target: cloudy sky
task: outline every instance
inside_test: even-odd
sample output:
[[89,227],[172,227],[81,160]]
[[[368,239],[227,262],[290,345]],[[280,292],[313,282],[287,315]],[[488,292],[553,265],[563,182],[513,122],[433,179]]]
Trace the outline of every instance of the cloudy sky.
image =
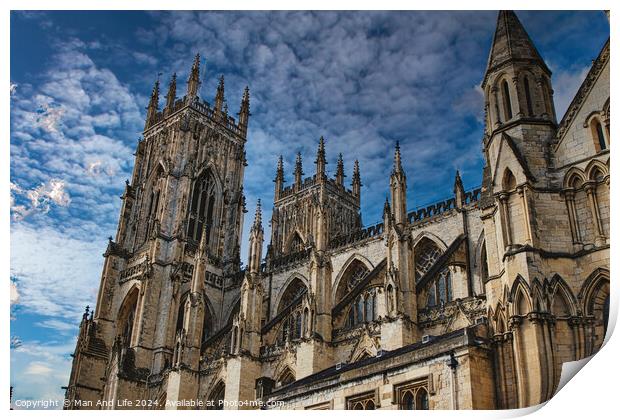
[[[496,12],[320,12],[269,13],[257,12],[149,13],[127,12],[11,12],[11,331],[11,384],[15,386],[15,398],[61,398],[67,381],[78,322],[85,306],[95,301],[107,238],[115,233],[124,181],[129,177],[150,91],[159,73],[164,87],[173,71],[185,82],[194,54],[201,53],[202,85],[200,96],[212,103],[219,75],[225,74],[227,103],[231,111],[237,113],[244,85],[250,85],[252,114],[248,137],[245,188],[250,216],[258,198],[272,203],[275,166],[278,154],[284,154],[286,178],[290,181],[296,151],[303,153],[306,174],[311,176],[318,138],[325,136],[329,171],[333,172],[338,154],[342,152],[349,183],[354,159],[361,160],[363,224],[380,221],[395,141],[400,141],[408,180],[409,209],[451,196],[455,170],[460,169],[467,190],[481,184],[482,97],[479,89],[496,23]],[[521,12],[517,13],[551,69],[559,120],[610,32],[607,20],[602,12]],[[247,233],[251,217],[247,217],[242,249],[245,257]],[[178,91],[182,95],[186,84],[181,83]]]

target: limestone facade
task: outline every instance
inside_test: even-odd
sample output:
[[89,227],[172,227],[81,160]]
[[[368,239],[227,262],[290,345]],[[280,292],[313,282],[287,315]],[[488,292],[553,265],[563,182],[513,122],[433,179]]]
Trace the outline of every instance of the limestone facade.
[[549,70],[514,12],[501,11],[482,86],[485,96],[483,187],[466,192],[457,171],[453,198],[408,212],[407,179],[402,163],[407,153],[397,145],[381,224],[363,227],[360,209],[362,179],[357,161],[348,189],[340,157],[333,179],[326,171],[325,141],[320,138],[313,176],[304,178],[301,155],[297,160],[292,185],[285,186],[282,159],[277,163],[270,239],[265,251],[262,212],[258,203],[250,235],[248,266],[241,268],[239,247],[244,214],[243,176],[250,107],[249,90],[244,92],[237,120],[230,116],[225,102],[223,76],[212,105],[199,98],[199,57],[194,62],[184,98],[176,98],[176,75],[171,79],[163,110],[159,111],[159,82],[152,91],[143,138],[138,144],[133,175],[125,190],[117,234],[108,244],[95,311],[83,316],[67,393],[68,400],[145,400],[148,408],[417,409],[499,409],[531,406],[552,398],[564,363],[591,355],[602,346],[609,312],[609,125],[609,40],[604,46],[562,120],[557,122]]

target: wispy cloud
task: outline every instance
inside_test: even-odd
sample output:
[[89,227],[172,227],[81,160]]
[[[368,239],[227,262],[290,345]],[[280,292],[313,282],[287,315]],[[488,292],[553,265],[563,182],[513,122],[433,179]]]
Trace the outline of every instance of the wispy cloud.
[[19,304],[22,311],[43,316],[54,316],[72,322],[79,319],[84,307],[88,304],[92,305],[96,295],[102,263],[101,255],[105,246],[105,240],[97,241],[78,240],[48,227],[39,226],[35,228],[22,223],[13,225],[11,229],[11,276],[17,279],[19,286]]

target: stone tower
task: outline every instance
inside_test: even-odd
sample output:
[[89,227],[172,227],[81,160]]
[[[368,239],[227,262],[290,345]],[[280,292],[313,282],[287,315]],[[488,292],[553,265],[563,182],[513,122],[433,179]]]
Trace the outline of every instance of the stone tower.
[[[108,244],[96,308],[93,316],[83,318],[67,396],[74,399],[157,398],[163,395],[172,400],[196,399],[198,392],[197,374],[203,341],[214,331],[229,322],[230,313],[222,310],[233,303],[230,289],[238,289],[244,274],[240,271],[239,248],[244,215],[243,175],[246,164],[245,147],[250,108],[249,89],[243,92],[238,121],[229,115],[224,94],[224,77],[220,78],[213,106],[200,98],[200,56],[196,55],[187,83],[185,96],[176,99],[177,84],[176,73],[171,79],[163,110],[159,110],[159,81],[155,84],[148,107],[143,137],[138,143],[132,180],[126,182],[117,234]],[[163,379],[153,374],[164,369],[172,369],[164,382],[158,384],[159,395],[152,395],[150,387]]]
[[[582,207],[595,222],[601,220],[600,214],[607,212],[608,198],[603,167],[589,137],[577,136],[572,144],[573,150],[567,150],[563,130],[589,85],[582,88],[559,127],[556,120],[550,71],[514,12],[502,10],[498,16],[496,31],[482,85],[485,95],[486,125],[483,140],[485,162],[482,198],[479,205],[485,234],[484,249],[489,268],[486,293],[494,330],[498,371],[498,405],[506,408],[527,407],[551,399],[559,381],[562,362],[584,357],[592,351],[590,345],[581,348],[574,337],[589,337],[586,341],[597,340],[595,330],[576,318],[580,316],[571,290],[583,289],[585,280],[579,274],[594,271],[590,261],[608,261],[609,244],[608,231],[599,223],[585,241],[580,237],[573,196],[584,188],[582,182],[567,188],[567,177],[581,165],[598,167],[600,175],[577,194],[584,197]],[[593,106],[605,110],[603,91],[601,103]],[[605,282],[604,273],[595,281]],[[590,205],[588,211],[585,198],[588,194]],[[604,65],[601,61],[596,70],[600,72]],[[568,232],[574,232],[572,241]]]

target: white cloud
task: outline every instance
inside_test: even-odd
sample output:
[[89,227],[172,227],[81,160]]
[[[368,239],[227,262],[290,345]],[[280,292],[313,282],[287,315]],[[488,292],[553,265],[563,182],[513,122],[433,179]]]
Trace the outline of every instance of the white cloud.
[[28,366],[24,372],[24,374],[37,376],[48,375],[53,371],[51,367],[48,365],[44,363],[38,362],[31,362]]
[[[10,183],[11,199],[11,209],[14,221],[20,221],[34,212],[40,212],[44,214],[50,211],[51,203],[58,206],[65,207],[69,205],[71,201],[69,194],[65,190],[65,182],[59,179],[52,179],[31,190],[26,190],[15,183]],[[16,195],[29,200],[29,205],[23,204],[16,204]]]
[[61,402],[64,397],[64,391],[60,388],[67,385],[71,366],[71,359],[69,355],[75,348],[75,338],[61,342],[54,342],[45,344],[35,341],[25,341],[19,347],[11,349],[11,384],[14,388],[14,399],[35,400],[52,400]]
[[103,261],[101,255],[105,248],[105,241],[83,241],[74,239],[48,227],[33,227],[22,223],[11,226],[11,276],[17,279],[20,289],[20,310],[33,314],[56,317],[69,322],[78,322],[85,306],[89,304],[93,306],[99,284],[99,276]]
[[12,97],[16,94],[17,90],[18,84],[13,82],[10,82],[10,96]]

